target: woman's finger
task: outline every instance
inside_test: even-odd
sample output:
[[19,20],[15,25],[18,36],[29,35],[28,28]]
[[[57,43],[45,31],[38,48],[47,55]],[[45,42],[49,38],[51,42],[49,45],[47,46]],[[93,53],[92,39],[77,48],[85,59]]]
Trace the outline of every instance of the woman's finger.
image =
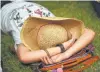
[[44,63],[46,62],[42,59],[44,58],[40,58],[40,60]]
[[47,57],[48,64],[53,64],[53,62],[51,58]]
[[61,54],[57,54],[59,55],[56,55],[51,58],[53,61],[53,63],[60,62],[62,59],[63,55]]
[[47,63],[48,65],[47,57],[44,57],[43,59],[46,65]]
[[59,62],[62,61],[62,55],[60,53],[59,57],[55,60],[55,62]]
[[48,57],[45,57],[41,58],[41,61],[46,64],[53,64],[53,63],[52,59],[47,56]]
[[48,64],[47,59],[46,61],[46,57],[42,57],[44,58],[40,58],[43,63]]

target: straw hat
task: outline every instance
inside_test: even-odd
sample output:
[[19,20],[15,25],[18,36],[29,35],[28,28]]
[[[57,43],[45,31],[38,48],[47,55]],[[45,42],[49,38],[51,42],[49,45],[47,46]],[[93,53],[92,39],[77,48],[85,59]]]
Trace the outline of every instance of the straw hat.
[[82,33],[84,29],[84,25],[82,21],[72,18],[68,18],[54,17],[30,17],[24,22],[21,32],[21,39],[24,44],[28,49],[32,50],[36,50],[50,48],[56,46],[56,45],[64,42],[70,39],[72,35],[73,36],[76,38],[79,38]]

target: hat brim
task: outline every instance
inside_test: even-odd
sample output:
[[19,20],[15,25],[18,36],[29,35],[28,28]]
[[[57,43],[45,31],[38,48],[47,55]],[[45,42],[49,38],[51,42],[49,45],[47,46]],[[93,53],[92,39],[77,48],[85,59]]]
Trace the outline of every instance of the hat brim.
[[40,27],[47,24],[57,24],[63,26],[67,31],[71,32],[71,33],[75,38],[79,38],[81,34],[82,34],[84,30],[84,26],[83,22],[77,19],[73,18],[69,18],[55,17],[30,17],[26,20],[25,21],[22,27],[21,34],[21,39],[23,44],[24,42],[24,44],[28,49],[33,50],[39,50],[40,49],[37,42],[37,34],[39,30]]

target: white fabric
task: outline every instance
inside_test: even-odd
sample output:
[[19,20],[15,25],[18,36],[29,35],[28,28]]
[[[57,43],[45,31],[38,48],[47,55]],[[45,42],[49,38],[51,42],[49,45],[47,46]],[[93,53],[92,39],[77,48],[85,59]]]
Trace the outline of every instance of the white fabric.
[[0,72],[2,72],[2,69],[0,65]]
[[22,2],[14,2],[7,4],[2,8],[1,13],[1,28],[3,32],[8,33],[6,32],[11,32],[12,35],[15,42],[15,46],[16,48],[16,44],[20,44],[21,43],[20,34],[21,29],[24,21],[30,16],[40,16],[38,17],[42,16],[41,17],[45,16],[50,17],[54,17],[54,16],[49,10],[42,6],[38,4],[31,2],[26,2],[20,1]]

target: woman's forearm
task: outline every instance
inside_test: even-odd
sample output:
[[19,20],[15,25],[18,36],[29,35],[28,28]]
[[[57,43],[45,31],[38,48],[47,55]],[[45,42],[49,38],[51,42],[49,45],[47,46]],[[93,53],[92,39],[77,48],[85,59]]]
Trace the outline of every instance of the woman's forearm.
[[[29,63],[33,62],[40,61],[40,58],[46,57],[47,55],[45,51],[44,50],[30,51],[22,44],[21,43],[18,47],[17,53],[18,57],[19,58],[21,62],[25,63]],[[48,49],[48,53],[50,51],[51,52],[51,50],[56,51],[53,53],[50,53],[50,55],[53,55],[59,53],[60,53],[60,48],[58,47],[55,47]]]
[[67,58],[68,58],[83,48],[85,48],[90,42],[91,44],[91,42],[94,38],[95,34],[92,30],[88,29],[85,29],[85,30],[82,36],[80,36],[80,37],[73,45],[73,46],[68,49],[64,54],[64,56],[65,54],[64,59]]
[[[30,51],[22,44],[21,44],[17,47],[19,47],[17,53],[18,56],[21,61],[25,63],[29,63],[37,61],[40,61],[40,59],[47,56],[47,54],[44,50]],[[61,51],[60,47],[54,47],[47,49],[51,57],[52,56],[60,53]],[[65,48],[66,49],[67,49],[73,44],[75,40],[73,39],[72,39],[68,41],[63,43],[63,44]]]

